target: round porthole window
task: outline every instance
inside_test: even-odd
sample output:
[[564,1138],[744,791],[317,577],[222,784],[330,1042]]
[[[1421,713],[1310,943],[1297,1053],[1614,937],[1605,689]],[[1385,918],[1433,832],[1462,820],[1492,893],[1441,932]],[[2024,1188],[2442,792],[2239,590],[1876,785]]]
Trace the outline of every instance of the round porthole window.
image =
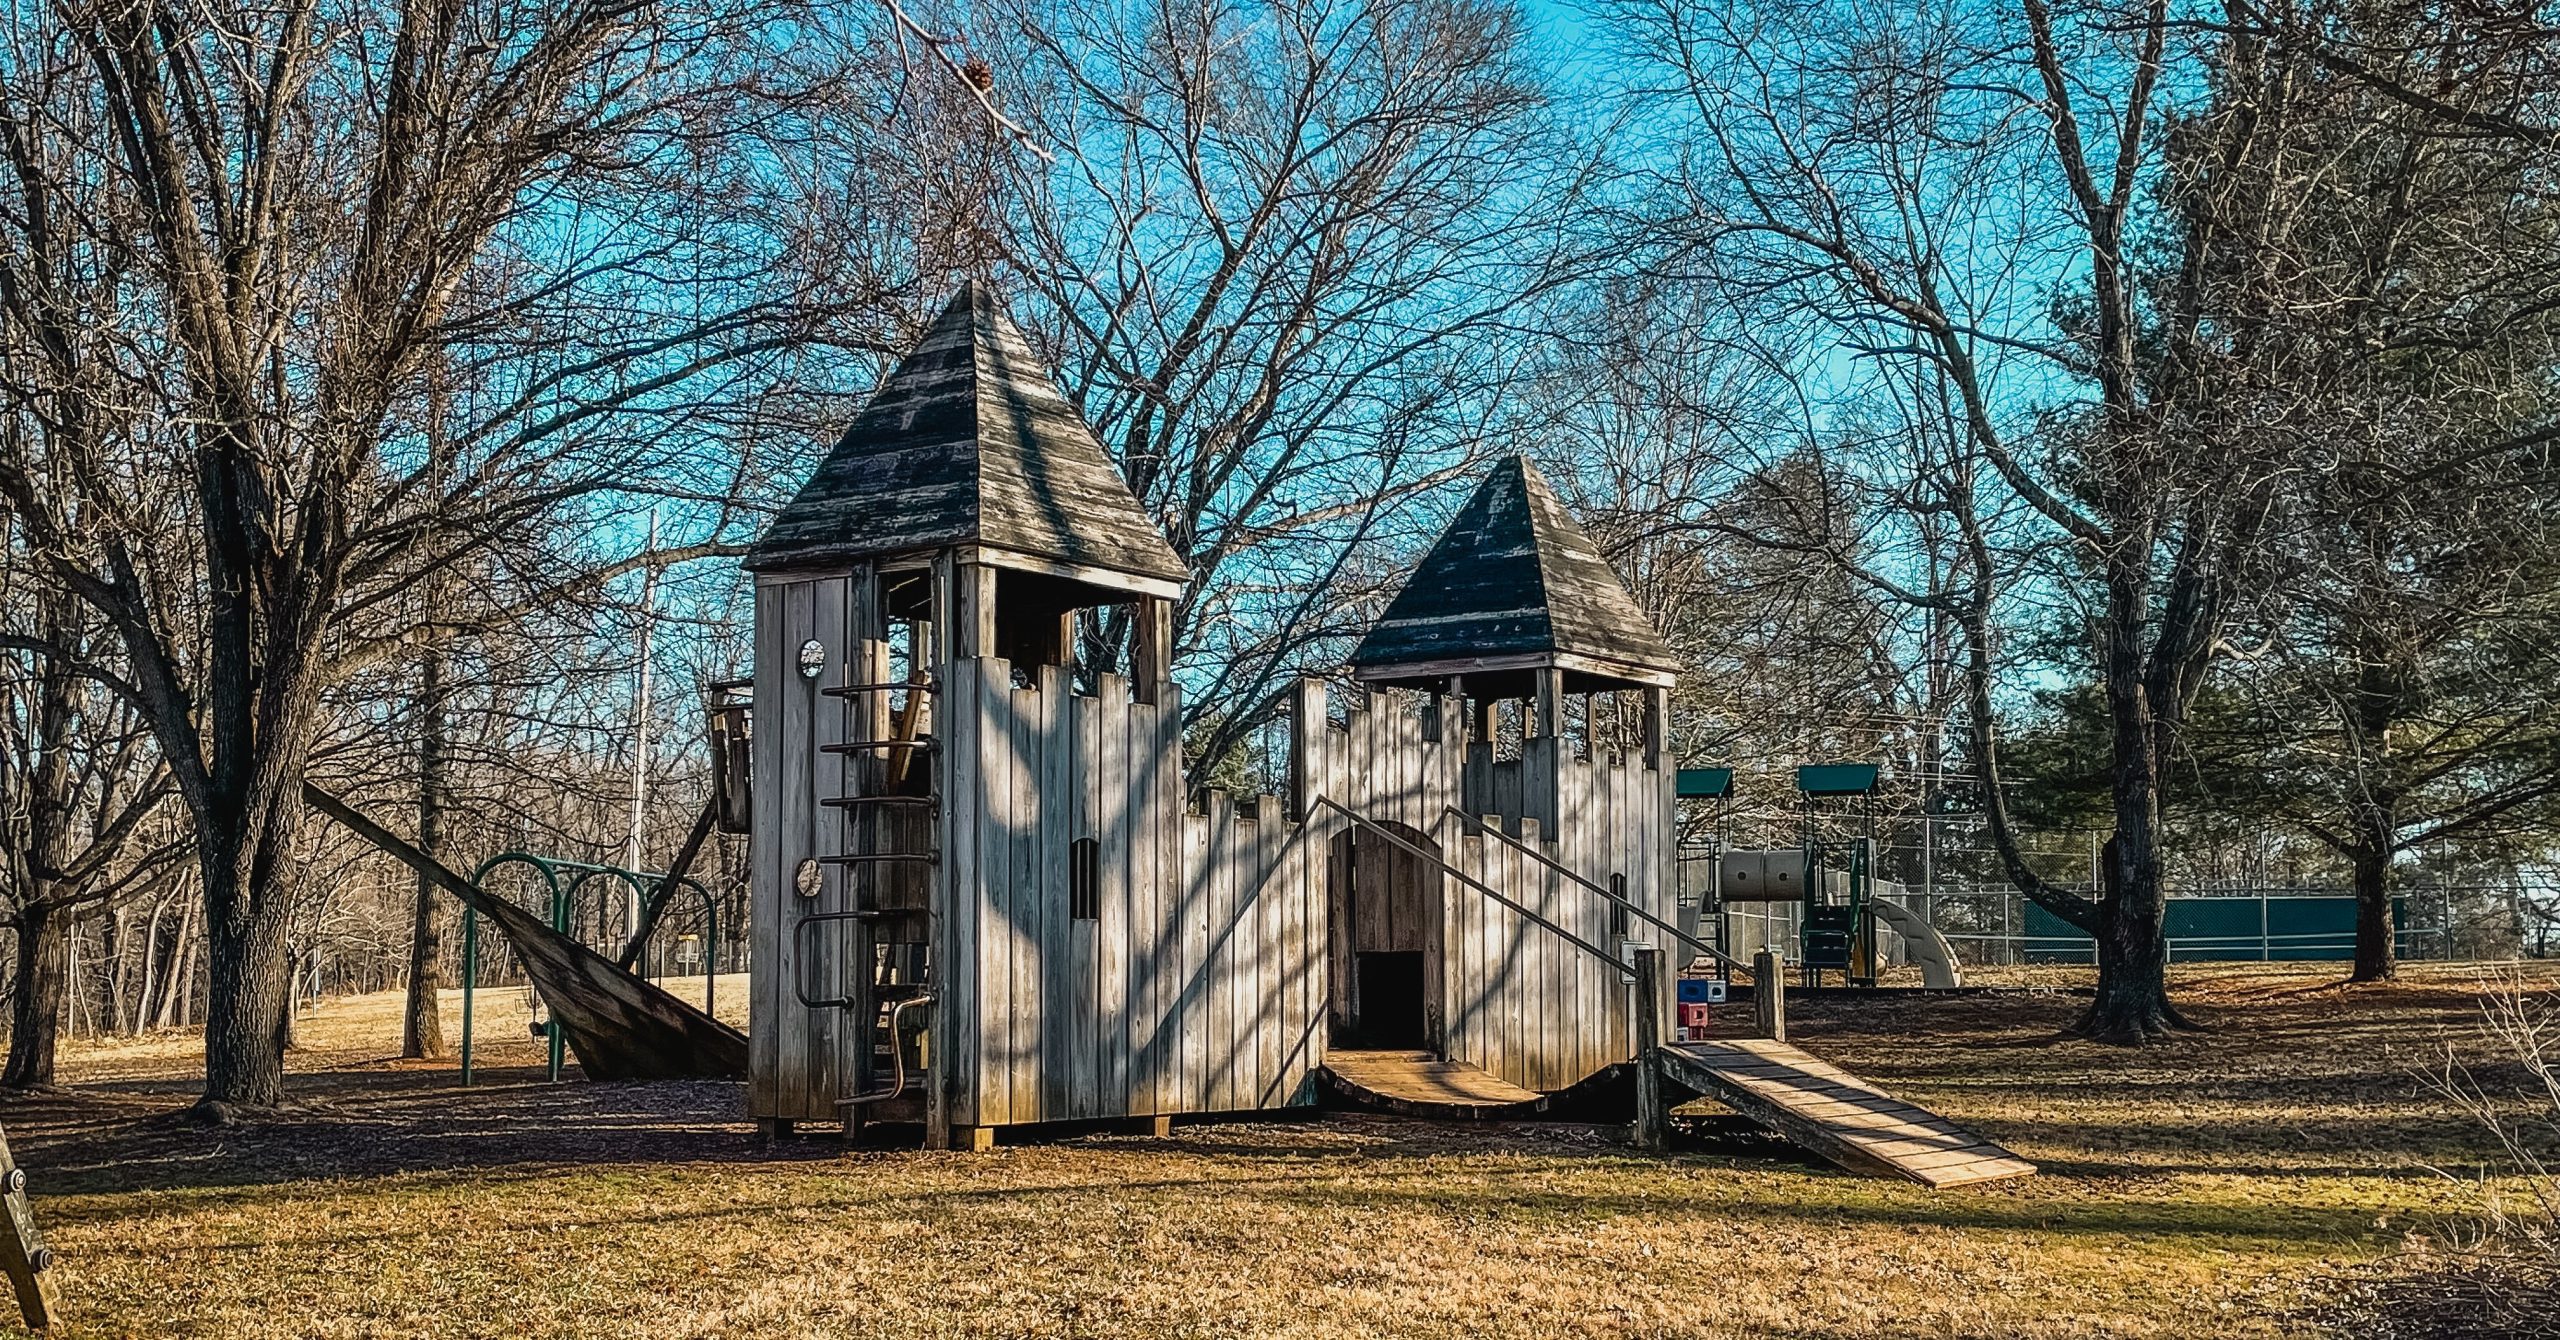
[[803,859],[797,866],[794,877],[794,887],[799,896],[806,898],[816,898],[822,890],[822,876],[820,864],[814,859]]
[[824,645],[816,639],[809,639],[802,644],[797,655],[797,669],[802,678],[812,680],[818,678],[826,665],[826,651]]

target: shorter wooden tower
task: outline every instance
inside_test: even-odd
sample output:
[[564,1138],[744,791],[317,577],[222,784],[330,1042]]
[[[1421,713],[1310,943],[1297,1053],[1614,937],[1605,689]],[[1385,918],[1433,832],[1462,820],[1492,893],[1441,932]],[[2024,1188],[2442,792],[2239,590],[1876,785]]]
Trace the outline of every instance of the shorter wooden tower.
[[[1423,694],[1423,743],[1438,769],[1360,769],[1324,782],[1340,800],[1460,870],[1489,859],[1499,887],[1550,923],[1611,954],[1661,937],[1598,890],[1668,921],[1675,907],[1673,767],[1665,761],[1666,703],[1678,663],[1588,536],[1525,457],[1497,462],[1351,657],[1352,674],[1364,686]],[[1376,830],[1360,826],[1335,838],[1351,877],[1336,882],[1329,953],[1336,1039],[1417,1045],[1532,1089],[1558,1090],[1632,1054],[1627,980],[1585,949],[1568,944],[1456,878],[1426,869]],[[1419,985],[1422,1027],[1379,1025],[1378,1005],[1406,1013]]]

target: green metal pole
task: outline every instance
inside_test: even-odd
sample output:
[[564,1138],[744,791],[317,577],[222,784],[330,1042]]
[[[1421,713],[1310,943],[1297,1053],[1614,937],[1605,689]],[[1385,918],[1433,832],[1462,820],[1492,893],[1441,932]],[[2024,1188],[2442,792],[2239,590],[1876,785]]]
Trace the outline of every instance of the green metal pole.
[[[554,1009],[547,1021],[548,1074],[550,1081],[556,1083],[561,1079],[564,1061],[564,1038]],[[569,931],[569,898],[555,877],[551,877],[553,925],[555,930],[565,937]],[[548,877],[551,873],[546,867],[545,873]]]
[[461,1083],[467,1087],[473,1080],[474,989],[477,963],[477,926],[476,911],[466,906],[463,917],[461,1057]]

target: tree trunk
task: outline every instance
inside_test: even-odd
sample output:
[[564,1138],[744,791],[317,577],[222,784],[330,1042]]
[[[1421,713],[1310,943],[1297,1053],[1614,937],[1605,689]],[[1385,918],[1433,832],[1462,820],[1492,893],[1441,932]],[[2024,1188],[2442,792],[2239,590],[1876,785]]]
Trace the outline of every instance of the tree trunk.
[[2397,973],[2396,925],[2389,855],[2368,843],[2353,853],[2353,874],[2356,909],[2355,960],[2350,980],[2356,982],[2391,981]]
[[289,934],[293,886],[292,840],[299,805],[263,805],[265,822],[240,825],[255,850],[245,852],[208,839],[203,861],[207,998],[205,1018],[205,1089],[196,1114],[203,1120],[226,1123],[245,1112],[277,1108],[283,1097],[283,1059],[289,1037]]
[[10,1043],[4,1068],[0,1068],[0,1085],[13,1089],[45,1088],[54,1085],[56,1055],[64,1018],[70,961],[70,918],[67,912],[36,901],[20,912],[15,959],[16,987],[12,1002]]
[[[404,1058],[437,1058],[446,1054],[440,1012],[442,921],[444,892],[423,874],[416,879],[401,1053]],[[442,860],[446,761],[448,748],[441,651],[430,650],[424,661],[418,705],[421,716],[417,834],[418,848],[430,857]]]
[[2120,1044],[2135,1044],[2154,1039],[2170,1029],[2190,1026],[2168,1001],[2165,977],[2167,953],[2158,912],[2146,915],[2112,899],[2095,937],[2098,973],[2095,998],[2071,1031],[2095,1040]]
[[190,1022],[194,990],[194,971],[200,901],[181,890],[180,915],[176,937],[172,945],[162,993],[163,1003],[154,1025],[162,1029],[178,1028]]
[[2096,996],[2073,1030],[2091,1039],[2131,1045],[2189,1025],[2168,1002],[2166,985],[2165,894],[2160,857],[2162,732],[2142,644],[2147,583],[2120,575],[2111,584],[2103,668],[2111,723],[2113,830],[2103,853],[2100,917],[2093,934],[2098,967]]

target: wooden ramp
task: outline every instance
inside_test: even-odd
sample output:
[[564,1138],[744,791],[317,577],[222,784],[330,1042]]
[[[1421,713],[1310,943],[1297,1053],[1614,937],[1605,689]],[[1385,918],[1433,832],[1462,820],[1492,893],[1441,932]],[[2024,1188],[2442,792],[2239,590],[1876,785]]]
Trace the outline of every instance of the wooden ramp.
[[1468,1063],[1444,1061],[1424,1050],[1329,1050],[1324,1063],[1326,1079],[1333,1090],[1355,1104],[1420,1117],[1443,1119],[1519,1119],[1537,1115],[1548,1103],[1548,1095],[1519,1087]]
[[1660,1067],[1666,1080],[1722,1103],[1789,1140],[1853,1172],[1905,1178],[1932,1187],[1946,1187],[2033,1174],[2036,1166],[1928,1111],[1899,1100],[1790,1044],[1762,1039],[1735,1039],[1666,1045],[1659,1049]]

